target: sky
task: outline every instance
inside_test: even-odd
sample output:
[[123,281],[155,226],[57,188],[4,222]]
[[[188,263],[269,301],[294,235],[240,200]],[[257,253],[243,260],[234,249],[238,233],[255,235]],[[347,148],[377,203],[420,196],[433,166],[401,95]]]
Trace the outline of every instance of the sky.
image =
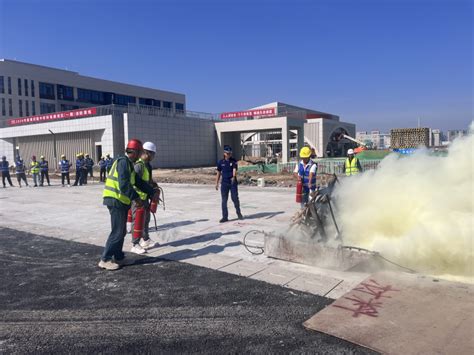
[[274,101],[310,108],[339,115],[342,121],[355,123],[357,131],[410,127],[416,127],[419,118],[422,126],[443,129],[467,129],[473,118],[473,2],[469,0],[215,0],[71,0],[0,0],[0,58],[4,58],[76,71],[84,75],[182,93],[186,95],[187,110],[216,113],[242,110]]

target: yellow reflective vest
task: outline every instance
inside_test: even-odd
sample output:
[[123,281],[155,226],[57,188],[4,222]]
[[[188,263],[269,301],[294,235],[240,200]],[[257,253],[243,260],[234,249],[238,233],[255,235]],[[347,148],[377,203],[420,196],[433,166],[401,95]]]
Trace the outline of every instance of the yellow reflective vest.
[[30,165],[31,165],[30,173],[35,174],[39,173],[40,169],[40,166],[38,161],[32,161]]
[[359,173],[359,170],[357,165],[358,161],[359,160],[355,157],[354,157],[351,162],[348,157],[345,162],[345,172],[346,176],[349,176],[354,175]]
[[[103,193],[103,197],[109,197],[114,198],[126,205],[130,205],[131,201],[129,197],[121,193],[119,183],[117,167],[117,163],[119,159],[128,159],[126,158],[117,158],[114,162],[107,176],[105,184]],[[132,167],[132,164],[129,163],[128,166],[130,174],[130,181],[131,185],[135,185],[135,180],[136,174]]]
[[[148,169],[146,166],[145,162],[141,159],[140,158],[137,162],[138,165],[139,163],[142,167],[142,176],[139,177],[145,182],[148,183],[150,182],[150,174]],[[140,199],[144,201],[147,200],[148,197],[147,193],[141,191],[138,187],[134,186],[134,188],[140,197]]]

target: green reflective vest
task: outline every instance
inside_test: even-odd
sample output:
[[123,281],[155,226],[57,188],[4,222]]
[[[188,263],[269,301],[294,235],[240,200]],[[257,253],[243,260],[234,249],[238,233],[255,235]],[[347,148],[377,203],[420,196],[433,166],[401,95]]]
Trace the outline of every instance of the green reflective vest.
[[359,170],[357,166],[358,159],[355,157],[351,160],[353,161],[349,161],[349,158],[346,159],[345,164],[345,174],[348,176],[354,175],[359,173]]
[[31,169],[30,170],[32,174],[37,173],[35,174],[39,173],[40,169],[39,162],[37,161],[32,161],[30,165],[31,165]]
[[[142,167],[142,176],[139,177],[145,182],[149,183],[150,181],[150,174],[147,167],[146,166],[145,162],[141,159],[140,158],[137,162],[138,165],[139,163]],[[144,201],[147,200],[148,196],[145,192],[143,192],[135,186],[134,187],[134,188],[140,197],[140,199]]]
[[[120,159],[129,159],[127,158],[121,157],[116,159],[113,164],[107,176],[105,184],[103,193],[103,197],[109,197],[114,198],[126,205],[130,205],[131,201],[129,197],[121,193],[119,183],[118,177],[117,164]],[[133,169],[131,164],[129,162],[128,166],[130,174],[130,182],[132,186],[135,184],[135,173]]]

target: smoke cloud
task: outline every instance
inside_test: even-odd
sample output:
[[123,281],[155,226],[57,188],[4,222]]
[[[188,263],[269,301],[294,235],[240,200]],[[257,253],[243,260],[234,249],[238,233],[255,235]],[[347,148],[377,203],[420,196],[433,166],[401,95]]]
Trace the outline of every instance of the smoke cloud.
[[473,140],[474,122],[469,136],[456,139],[449,148],[447,156],[436,156],[423,149],[408,157],[403,157],[393,154],[386,157],[380,164],[378,169],[344,179],[335,191],[337,204],[339,222],[343,229],[344,244],[357,246],[380,252],[384,256],[400,264],[426,274],[435,275],[446,278],[474,282],[474,238],[473,223],[474,219]]

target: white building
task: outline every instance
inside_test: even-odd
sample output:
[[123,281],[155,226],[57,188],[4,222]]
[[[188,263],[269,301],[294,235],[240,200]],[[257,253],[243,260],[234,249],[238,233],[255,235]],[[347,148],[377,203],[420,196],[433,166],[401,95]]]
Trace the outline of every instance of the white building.
[[378,130],[374,130],[370,132],[365,131],[361,131],[356,133],[356,139],[371,146],[375,149],[389,149],[391,141],[390,134],[382,133]]

